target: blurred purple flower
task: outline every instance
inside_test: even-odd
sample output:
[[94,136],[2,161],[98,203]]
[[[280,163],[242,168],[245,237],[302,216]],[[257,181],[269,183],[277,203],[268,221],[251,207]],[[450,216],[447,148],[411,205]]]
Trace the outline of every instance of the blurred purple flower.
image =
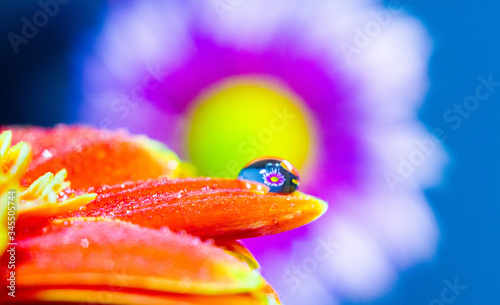
[[266,249],[250,240],[249,245],[257,254],[270,281],[286,300],[286,304],[329,304],[339,298],[370,299],[387,291],[399,271],[432,256],[435,250],[438,234],[434,217],[421,189],[437,182],[445,157],[437,137],[429,134],[416,118],[416,111],[426,91],[426,76],[430,42],[421,23],[405,15],[397,0],[389,7],[383,7],[379,1],[231,1],[211,1],[140,1],[113,6],[91,57],[85,62],[83,91],[85,99],[81,112],[81,120],[105,127],[126,127],[136,133],[144,133],[164,141],[175,150],[183,153],[188,109],[199,94],[214,84],[230,77],[265,76],[287,87],[302,100],[315,124],[316,151],[309,175],[315,177],[300,187],[307,192],[321,197],[330,203],[330,211],[307,231],[293,231],[284,235],[299,238],[294,248],[280,236],[267,238]]

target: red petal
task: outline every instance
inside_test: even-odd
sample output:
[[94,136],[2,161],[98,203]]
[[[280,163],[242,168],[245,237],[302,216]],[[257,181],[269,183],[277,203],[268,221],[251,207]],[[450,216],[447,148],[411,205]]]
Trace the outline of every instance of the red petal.
[[[210,295],[221,294],[243,293],[259,289],[262,285],[262,278],[244,262],[226,253],[221,249],[191,236],[174,233],[167,229],[153,230],[118,221],[102,221],[98,222],[76,221],[65,224],[54,224],[44,230],[42,235],[18,241],[16,249],[16,285],[17,289],[42,287],[59,288],[77,285],[81,288],[91,289],[95,286],[124,287],[128,288],[175,293],[202,294]],[[7,266],[8,252],[3,257],[2,266]]]
[[130,304],[134,305],[138,304],[159,305],[258,305],[273,304],[264,298],[250,294],[240,294],[209,296],[191,295],[166,293],[142,291],[115,291],[107,287],[99,287],[99,289],[92,290],[80,289],[76,288],[70,289],[27,289],[16,292],[16,296],[15,301],[24,303],[29,301],[29,304],[38,304],[35,300],[52,303],[57,302],[69,302],[79,304]]
[[153,148],[124,132],[115,132],[80,126],[73,126],[59,125],[53,128],[10,126],[2,126],[0,129],[4,130],[11,129],[13,134],[12,143],[24,141],[32,146],[33,159],[27,173],[25,174],[23,184],[28,185],[47,172],[55,173],[64,168],[66,169],[73,188],[86,188],[93,186],[107,184],[114,184],[129,180],[133,181],[164,176],[173,177],[173,173],[176,169],[175,162],[168,164],[168,159],[160,158]]
[[124,220],[146,227],[159,228],[166,226],[175,231],[185,231],[190,234],[204,238],[225,239],[238,239],[280,233],[306,224],[316,219],[325,212],[327,205],[320,200],[297,192],[289,195],[266,193],[257,189],[263,189],[263,185],[242,180],[199,178],[201,179],[157,180],[127,184],[93,190],[98,194],[96,199],[80,210],[63,215],[59,218],[86,217],[101,217]]

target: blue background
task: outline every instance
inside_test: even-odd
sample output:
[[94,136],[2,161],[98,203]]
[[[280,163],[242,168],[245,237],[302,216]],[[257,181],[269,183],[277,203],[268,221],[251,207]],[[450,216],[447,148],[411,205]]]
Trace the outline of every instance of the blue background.
[[435,45],[429,69],[431,87],[419,116],[431,131],[435,128],[443,128],[448,137],[444,143],[452,159],[445,174],[445,182],[438,187],[426,192],[440,225],[441,238],[437,256],[431,263],[420,265],[405,273],[390,295],[372,304],[431,304],[434,299],[439,299],[442,291],[447,286],[442,282],[447,279],[452,283],[456,276],[459,284],[468,286],[453,303],[466,305],[500,304],[500,243],[500,186],[500,126],[498,117],[500,113],[500,86],[488,99],[481,101],[479,107],[456,129],[443,119],[443,114],[456,103],[461,104],[466,97],[475,94],[476,87],[480,84],[478,77],[492,75],[493,80],[500,82],[500,3],[493,1],[436,0],[404,2],[404,7],[426,25]]
[[[465,98],[475,94],[479,75],[487,78],[491,74],[494,81],[500,81],[500,3],[496,1],[448,0],[400,1],[406,11],[425,23],[434,42],[434,50],[429,69],[431,88],[418,115],[431,131],[435,128],[442,128],[448,137],[444,143],[452,159],[445,173],[445,181],[439,187],[425,191],[440,224],[441,239],[437,255],[432,261],[418,265],[403,274],[397,284],[387,296],[367,304],[443,304],[435,301],[446,287],[444,280],[453,282],[456,277],[459,284],[467,286],[452,304],[500,304],[500,247],[499,243],[500,231],[500,131],[498,122],[500,111],[500,87],[463,121],[459,128],[453,129],[452,124],[444,120],[443,114],[455,104],[462,104]],[[72,123],[76,118],[73,108],[78,100],[75,71],[79,51],[92,49],[92,37],[98,29],[107,10],[104,2],[92,1],[70,2],[25,45],[21,45],[18,55],[14,52],[7,38],[9,31],[19,33],[23,16],[31,17],[39,8],[36,1],[11,2],[3,1],[0,5],[0,98],[1,102],[0,123],[34,124],[48,126],[61,122]],[[348,302],[344,304],[365,304]]]

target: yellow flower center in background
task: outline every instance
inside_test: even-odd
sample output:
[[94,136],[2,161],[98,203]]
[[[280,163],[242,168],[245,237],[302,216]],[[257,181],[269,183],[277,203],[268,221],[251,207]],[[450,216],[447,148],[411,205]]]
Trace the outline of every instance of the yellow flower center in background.
[[287,88],[265,78],[251,78],[235,77],[219,82],[200,94],[190,109],[190,122],[187,134],[189,158],[198,167],[200,175],[216,177],[236,177],[240,170],[254,158],[262,156],[275,156],[287,159],[301,171],[307,168],[314,154],[314,135],[312,123],[309,114],[300,98]]

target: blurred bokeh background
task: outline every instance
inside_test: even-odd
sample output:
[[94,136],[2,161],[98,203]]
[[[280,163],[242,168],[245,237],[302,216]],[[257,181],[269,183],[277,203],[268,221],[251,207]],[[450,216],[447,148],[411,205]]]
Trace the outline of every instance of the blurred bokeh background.
[[[419,264],[403,272],[394,286],[386,295],[370,301],[345,301],[341,304],[447,304],[500,304],[500,293],[498,289],[500,265],[499,225],[500,213],[500,189],[497,184],[500,179],[500,145],[498,117],[500,113],[500,87],[493,82],[500,82],[500,3],[491,0],[478,2],[470,0],[413,1],[400,0],[405,12],[421,21],[432,39],[433,49],[429,65],[430,86],[418,115],[429,131],[441,127],[447,136],[443,143],[450,157],[442,184],[426,190],[425,194],[438,221],[440,237],[437,253],[430,261]],[[9,40],[9,32],[20,33],[24,17],[31,17],[41,9],[37,1],[1,1],[0,6],[1,15],[0,22],[0,96],[1,103],[0,124],[33,124],[50,127],[58,123],[74,123],[79,121],[78,110],[82,102],[82,59],[95,48],[96,38],[114,1],[67,1],[52,18],[24,43],[19,44],[17,52]],[[446,112],[463,103],[470,95],[474,96],[481,79],[492,79],[491,95],[480,102],[474,110],[459,114],[461,121],[459,128],[453,128],[454,123],[445,121]],[[443,290],[454,282],[467,287],[458,291],[452,300],[441,300]],[[387,1],[384,5],[389,5],[395,1]]]

